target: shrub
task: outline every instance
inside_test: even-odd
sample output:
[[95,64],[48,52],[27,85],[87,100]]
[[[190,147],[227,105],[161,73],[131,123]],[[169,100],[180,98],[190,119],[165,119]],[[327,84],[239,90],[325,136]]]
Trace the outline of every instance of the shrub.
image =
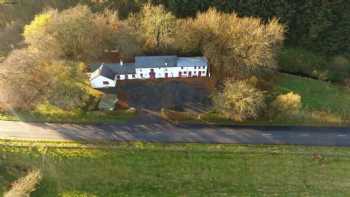
[[276,98],[272,103],[273,112],[277,112],[278,113],[274,115],[294,115],[298,114],[300,110],[302,105],[301,100],[301,96],[298,94],[291,92],[290,92],[286,94],[282,94],[276,97]]
[[214,107],[217,112],[221,114],[225,117],[237,121],[243,121],[249,119],[253,119],[257,118],[260,112],[265,106],[265,99],[264,92],[259,90],[254,86],[246,80],[240,81],[228,80],[224,83],[224,87],[223,91],[213,96],[213,101]]
[[343,81],[347,78],[349,77],[350,67],[350,61],[344,56],[340,56],[340,55],[332,58],[329,65],[330,74],[329,75],[329,79],[332,81],[337,81],[335,82]]
[[26,175],[26,176],[19,179],[12,184],[12,188],[6,193],[5,193],[4,197],[27,197],[31,195],[29,194],[36,190],[36,187],[39,183],[42,177],[40,170],[33,170]]
[[327,64],[327,60],[322,56],[306,50],[298,48],[287,48],[282,50],[279,56],[279,67],[280,71],[289,73],[298,74],[323,80],[327,80],[327,72],[325,68]]
[[337,68],[349,70],[350,63],[349,59],[348,59],[344,56],[342,56],[338,55],[338,56],[333,57],[331,63],[331,64]]

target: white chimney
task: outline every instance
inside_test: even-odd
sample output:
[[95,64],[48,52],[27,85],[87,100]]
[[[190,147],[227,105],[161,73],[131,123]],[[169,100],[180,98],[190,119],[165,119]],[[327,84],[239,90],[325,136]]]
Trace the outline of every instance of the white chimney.
[[124,60],[120,59],[120,65],[123,66],[123,61]]

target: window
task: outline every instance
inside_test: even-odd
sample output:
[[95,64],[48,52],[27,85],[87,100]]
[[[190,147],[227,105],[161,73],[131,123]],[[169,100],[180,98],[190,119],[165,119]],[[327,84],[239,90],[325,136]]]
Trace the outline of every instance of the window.
[[198,73],[196,72],[198,71],[194,71],[194,74]]
[[140,77],[143,78],[143,74],[141,72]]
[[183,67],[180,68],[183,69]]
[[117,75],[117,80],[120,80],[120,75]]
[[132,74],[132,78],[135,78],[135,74]]
[[107,81],[103,81],[103,85],[109,85],[109,82]]
[[195,66],[194,69],[197,69],[197,66]]
[[184,70],[184,74],[187,74],[186,70],[185,72]]

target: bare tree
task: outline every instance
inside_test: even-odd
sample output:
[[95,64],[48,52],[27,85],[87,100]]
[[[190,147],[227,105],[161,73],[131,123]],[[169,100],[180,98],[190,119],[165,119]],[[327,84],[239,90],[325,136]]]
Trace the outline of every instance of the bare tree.
[[143,39],[144,43],[144,49],[147,51],[159,52],[166,49],[171,48],[174,41],[174,37],[176,29],[176,19],[174,15],[167,11],[165,9],[163,5],[154,6],[150,4],[145,4],[140,13],[136,15],[130,15],[128,20],[130,25],[134,30],[138,32]]

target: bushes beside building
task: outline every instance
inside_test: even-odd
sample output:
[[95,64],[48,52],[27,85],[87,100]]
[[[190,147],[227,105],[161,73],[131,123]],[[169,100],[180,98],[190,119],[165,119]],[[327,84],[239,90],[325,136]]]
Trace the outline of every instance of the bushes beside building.
[[275,113],[272,115],[277,116],[285,116],[283,117],[289,116],[293,116],[297,115],[300,111],[302,106],[301,96],[300,95],[293,92],[290,92],[286,94],[281,94],[277,96],[271,104],[271,112]]
[[213,96],[214,109],[225,117],[237,121],[242,121],[250,119],[256,119],[265,107],[265,97],[264,92],[256,88],[253,84],[246,80],[240,81],[227,80],[224,85],[223,91],[218,93]]

